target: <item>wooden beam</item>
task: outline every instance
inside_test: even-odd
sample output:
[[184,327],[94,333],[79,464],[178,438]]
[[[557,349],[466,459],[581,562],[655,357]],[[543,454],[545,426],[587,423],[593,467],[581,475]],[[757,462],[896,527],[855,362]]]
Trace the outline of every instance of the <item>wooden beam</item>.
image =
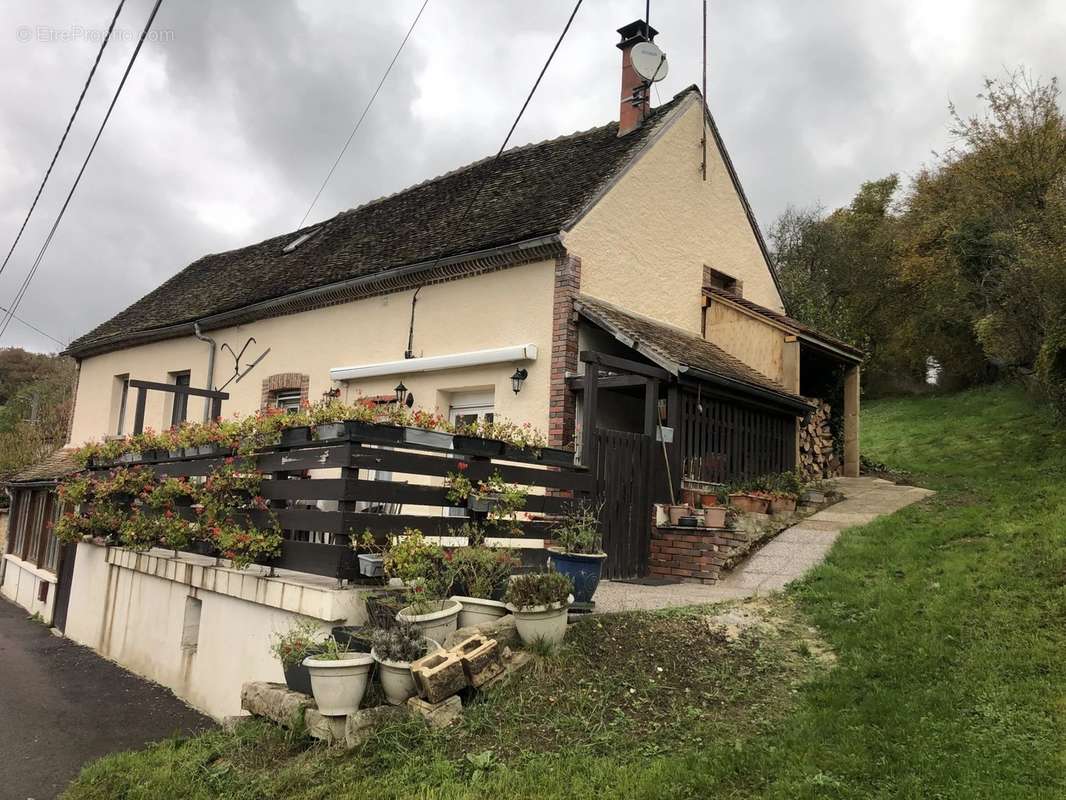
[[599,365],[595,362],[587,362],[584,377],[584,392],[582,398],[582,440],[581,459],[584,466],[592,467],[595,463],[595,434],[597,418]]
[[167,392],[180,395],[188,395],[223,400],[229,399],[230,395],[225,392],[203,389],[187,386],[131,379],[128,386],[140,390],[154,390]]
[[631,360],[594,351],[582,351],[579,357],[582,362],[598,364],[605,368],[663,380],[667,380],[672,377],[670,373],[658,367]]
[[[600,376],[598,381],[600,388],[608,389],[617,388],[627,388],[631,387],[644,386],[648,378],[634,375],[612,375],[610,376]],[[584,389],[584,376],[571,376],[566,379],[568,387],[573,391],[581,393]]]
[[651,437],[654,443],[658,422],[658,381],[650,378],[645,378],[645,403],[644,426],[644,434]]
[[[133,434],[136,435],[143,433],[146,402],[147,386],[137,386],[138,392],[136,402]],[[131,387],[134,382],[130,380]]]
[[846,370],[844,378],[844,473],[845,477],[858,477],[860,469],[860,367],[856,365]]

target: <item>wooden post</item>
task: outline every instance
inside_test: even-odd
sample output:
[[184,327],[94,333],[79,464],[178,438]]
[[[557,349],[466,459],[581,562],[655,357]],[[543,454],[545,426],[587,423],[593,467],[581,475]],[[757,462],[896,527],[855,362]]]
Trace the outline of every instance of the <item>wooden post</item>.
[[651,437],[654,441],[656,434],[658,422],[658,381],[648,377],[645,381],[645,405],[644,434]]
[[[783,387],[794,394],[800,394],[801,374],[800,344],[796,335],[784,335],[782,354],[781,383]],[[794,431],[793,449],[795,466],[800,464],[800,432],[803,419],[797,416]]]
[[143,433],[146,402],[146,397],[147,389],[144,387],[139,387],[136,401],[133,434],[136,435]]
[[682,441],[681,418],[681,391],[678,383],[674,382],[668,385],[667,394],[667,426],[673,430],[673,443],[665,445],[669,462],[669,474],[671,501],[675,501],[680,495],[680,490],[682,482]]
[[858,477],[860,466],[860,367],[856,365],[846,369],[844,380],[844,477]]
[[585,362],[584,389],[582,399],[582,443],[581,460],[584,466],[591,467],[595,464],[595,456],[594,447],[597,410],[599,367],[597,363]]

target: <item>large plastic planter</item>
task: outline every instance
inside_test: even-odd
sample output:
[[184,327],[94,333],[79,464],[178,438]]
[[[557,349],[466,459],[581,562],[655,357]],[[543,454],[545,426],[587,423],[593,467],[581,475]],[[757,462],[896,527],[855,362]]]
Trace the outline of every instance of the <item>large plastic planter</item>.
[[397,426],[369,423],[355,420],[349,420],[345,423],[349,437],[357,441],[362,441],[379,444],[399,444],[403,442],[404,429]]
[[369,653],[345,653],[337,660],[321,660],[314,656],[306,658],[303,663],[309,670],[313,695],[320,713],[329,716],[342,716],[351,714],[358,710],[368,685],[373,659]]
[[571,578],[573,585],[573,595],[577,603],[591,603],[601,578],[602,568],[606,555],[602,553],[590,555],[567,553],[550,548],[549,562],[556,571]]
[[461,435],[454,435],[454,449],[459,453],[472,456],[493,457],[500,456],[504,450],[504,442],[497,440]]
[[404,441],[409,444],[436,449],[447,450],[452,450],[454,446],[453,435],[448,433],[417,428],[406,427],[404,431]]

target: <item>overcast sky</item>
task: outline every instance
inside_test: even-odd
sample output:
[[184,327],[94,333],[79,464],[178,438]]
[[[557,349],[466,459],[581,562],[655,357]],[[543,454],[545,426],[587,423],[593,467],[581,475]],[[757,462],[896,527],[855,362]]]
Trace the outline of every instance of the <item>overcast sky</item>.
[[[202,254],[231,249],[296,227],[422,0],[166,1],[83,181],[17,315],[67,342],[125,307]],[[710,104],[764,231],[787,205],[844,205],[862,181],[897,171],[907,176],[949,145],[947,101],[972,111],[982,76],[1023,64],[1044,77],[1066,73],[1066,4],[1058,0],[710,0],[708,91]],[[572,0],[432,0],[342,164],[308,219],[319,219],[495,152],[572,7]],[[0,248],[6,254],[64,127],[117,0],[4,0],[0,14]],[[615,29],[644,14],[643,0],[587,0],[511,143],[521,144],[604,124],[618,113],[620,57]],[[127,0],[118,27],[48,188],[13,258],[0,278],[0,305],[7,306],[27,271],[91,141],[151,7],[151,0]],[[698,0],[655,0],[650,19],[670,60],[670,74],[657,88],[663,101],[700,78],[700,4]],[[55,343],[13,322],[0,345],[54,351]]]

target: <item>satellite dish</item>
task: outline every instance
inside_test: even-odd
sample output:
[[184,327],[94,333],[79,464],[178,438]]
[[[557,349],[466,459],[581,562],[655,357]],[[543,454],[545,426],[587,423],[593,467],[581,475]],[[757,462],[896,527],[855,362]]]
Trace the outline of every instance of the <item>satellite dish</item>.
[[668,72],[668,63],[665,55],[660,48],[651,42],[646,41],[636,44],[630,51],[631,62],[638,75],[649,82],[657,82],[665,78]]

